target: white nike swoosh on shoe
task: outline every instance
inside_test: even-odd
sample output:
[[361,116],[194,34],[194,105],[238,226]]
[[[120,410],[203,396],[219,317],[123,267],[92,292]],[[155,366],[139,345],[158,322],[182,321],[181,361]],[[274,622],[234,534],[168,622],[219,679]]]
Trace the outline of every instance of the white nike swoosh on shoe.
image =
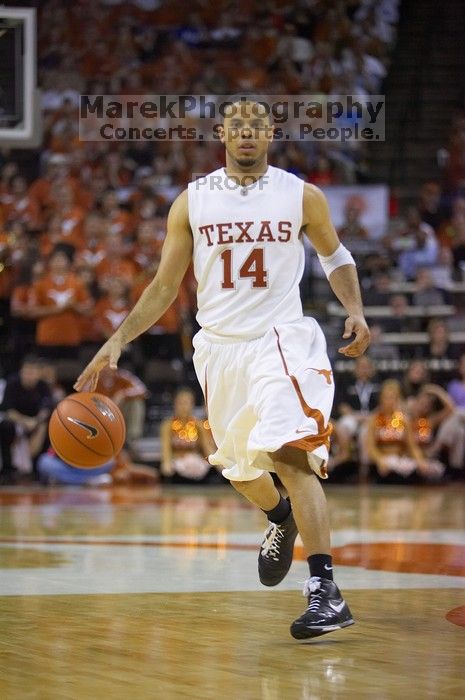
[[339,604],[335,605],[330,602],[329,605],[333,610],[339,613],[340,612],[341,612],[345,604],[345,601],[343,601]]
[[333,567],[331,566],[327,566],[325,563],[324,568],[325,570],[332,571]]

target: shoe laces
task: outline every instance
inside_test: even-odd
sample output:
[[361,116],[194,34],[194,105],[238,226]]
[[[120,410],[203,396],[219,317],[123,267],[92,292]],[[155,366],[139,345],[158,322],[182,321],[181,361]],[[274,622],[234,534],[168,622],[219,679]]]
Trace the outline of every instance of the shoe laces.
[[309,598],[309,605],[307,610],[313,613],[317,612],[321,603],[322,598],[321,579],[320,577],[311,577],[304,582],[303,595]]
[[280,545],[285,533],[283,528],[279,525],[275,523],[271,523],[265,534],[265,538],[261,548],[263,556],[278,561],[280,552]]

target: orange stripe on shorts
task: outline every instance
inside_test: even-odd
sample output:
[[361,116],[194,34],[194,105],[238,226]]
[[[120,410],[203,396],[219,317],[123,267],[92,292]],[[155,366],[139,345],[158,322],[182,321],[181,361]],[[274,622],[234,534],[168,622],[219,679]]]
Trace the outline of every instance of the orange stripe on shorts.
[[279,334],[275,327],[274,329],[277,339],[277,344],[283,365],[285,373],[290,379],[296,393],[305,416],[314,419],[317,425],[318,432],[317,435],[304,437],[285,444],[307,451],[312,451],[316,448],[322,445],[329,447],[329,439],[333,428],[330,422],[325,428],[324,421],[324,417],[320,410],[309,406],[306,402],[299,384],[297,378],[289,373],[286,361],[281,347]]

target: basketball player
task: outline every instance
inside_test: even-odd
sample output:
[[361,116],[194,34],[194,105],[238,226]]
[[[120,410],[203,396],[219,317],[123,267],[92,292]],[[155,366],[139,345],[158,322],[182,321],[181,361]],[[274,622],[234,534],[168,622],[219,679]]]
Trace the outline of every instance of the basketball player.
[[[309,607],[291,626],[291,633],[296,639],[315,637],[353,624],[352,615],[334,581],[326,500],[318,478],[325,478],[330,432],[329,418],[335,389],[323,333],[314,318],[304,317],[298,288],[305,264],[302,237],[306,234],[315,248],[333,291],[348,312],[343,338],[355,337],[339,351],[348,358],[362,355],[369,343],[369,331],[364,318],[355,264],[349,251],[340,243],[330,219],[327,203],[322,191],[291,174],[267,164],[267,150],[274,134],[265,110],[253,98],[236,105],[236,114],[225,118],[219,133],[226,150],[226,166],[191,184],[174,202],[169,213],[167,234],[157,274],[121,326],[103,346],[77,380],[75,389],[95,388],[100,370],[107,365],[115,369],[123,347],[153,325],[173,302],[192,258],[198,286],[198,319],[201,329],[194,339],[194,367],[203,390],[217,450],[210,458],[211,465],[219,465],[235,489],[265,512],[270,523],[261,547],[258,562],[260,582],[271,587],[283,580],[291,565],[295,538],[299,531],[308,557],[310,575],[303,588]],[[290,498],[285,500],[276,489],[270,473],[276,471]]]

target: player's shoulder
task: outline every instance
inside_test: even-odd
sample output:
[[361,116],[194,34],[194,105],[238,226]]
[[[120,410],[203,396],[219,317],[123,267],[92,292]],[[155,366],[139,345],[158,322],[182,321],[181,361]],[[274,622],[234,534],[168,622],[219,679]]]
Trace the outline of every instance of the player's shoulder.
[[171,205],[169,215],[172,219],[173,216],[182,216],[187,213],[188,209],[188,188],[186,188],[180,192],[174,200]]
[[280,184],[287,183],[294,188],[296,184],[301,187],[305,184],[303,179],[292,173],[284,169],[275,166],[269,165],[267,170],[266,175],[267,176]]
[[181,191],[171,205],[168,215],[168,231],[172,231],[176,230],[178,233],[183,232],[190,232],[189,205],[189,199],[188,190],[187,188]]
[[305,182],[303,192],[304,205],[309,205],[313,207],[323,208],[327,209],[327,200],[325,195],[321,189],[314,184]]

